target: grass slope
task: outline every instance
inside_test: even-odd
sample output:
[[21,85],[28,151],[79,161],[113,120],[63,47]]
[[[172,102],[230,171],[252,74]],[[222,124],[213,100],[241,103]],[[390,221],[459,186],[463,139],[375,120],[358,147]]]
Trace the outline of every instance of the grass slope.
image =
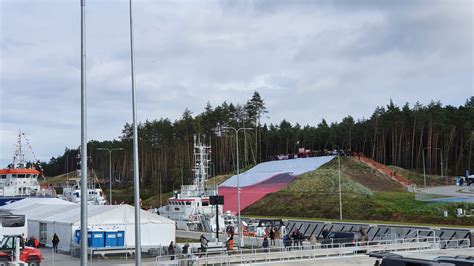
[[[342,184],[342,192],[343,218],[354,220],[370,220],[415,223],[474,225],[474,218],[459,218],[453,217],[456,208],[474,208],[474,204],[452,203],[431,203],[416,201],[412,193],[404,192],[402,187],[384,176],[375,174],[363,164],[352,158],[341,158]],[[243,214],[252,215],[320,218],[339,219],[338,169],[337,158],[317,170],[302,175],[296,179],[287,187],[279,192],[268,195],[262,199],[244,210]],[[449,210],[450,217],[441,217],[444,210]],[[362,185],[363,181],[367,186]]]
[[[422,173],[419,173],[395,166],[390,165],[392,166],[387,166],[391,169],[396,172],[401,174],[408,179],[414,182],[417,186],[421,187],[424,186],[424,178]],[[441,178],[441,176],[431,175],[426,174],[426,180],[427,186],[433,186],[446,185],[446,180],[445,178]]]

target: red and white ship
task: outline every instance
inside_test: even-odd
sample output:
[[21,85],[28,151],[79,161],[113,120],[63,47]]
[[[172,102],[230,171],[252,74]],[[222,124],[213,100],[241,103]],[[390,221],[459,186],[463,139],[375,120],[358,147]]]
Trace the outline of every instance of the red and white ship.
[[13,162],[6,168],[0,170],[0,206],[28,197],[50,197],[54,196],[54,190],[47,188],[41,188],[37,178],[40,176],[40,171],[34,168],[33,164],[25,162],[25,155],[23,151],[23,139],[26,136],[20,131],[19,131],[17,144],[13,158]]

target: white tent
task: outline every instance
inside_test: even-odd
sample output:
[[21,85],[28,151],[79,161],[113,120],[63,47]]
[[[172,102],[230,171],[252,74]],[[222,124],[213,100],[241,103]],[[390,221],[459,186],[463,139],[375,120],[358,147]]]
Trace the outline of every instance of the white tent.
[[[5,206],[0,208],[8,210],[16,214],[26,214],[28,222],[28,236],[33,236],[39,239],[43,243],[50,246],[54,232],[60,237],[59,249],[68,252],[74,242],[74,234],[77,229],[80,229],[80,205],[72,203],[67,204],[49,202],[49,204],[36,203],[32,201],[20,204],[22,199],[17,206],[12,205],[10,209]],[[134,230],[134,207],[129,205],[88,205],[88,220],[89,230],[125,230],[125,246],[134,246],[135,237]],[[141,226],[141,241],[143,247],[149,246],[168,245],[171,241],[175,241],[175,222],[164,217],[142,210],[140,214]]]
[[33,204],[54,205],[78,205],[75,203],[56,198],[38,198],[30,197],[32,198],[28,198],[22,199],[6,205],[0,206],[0,210],[10,210],[23,208],[31,206]]

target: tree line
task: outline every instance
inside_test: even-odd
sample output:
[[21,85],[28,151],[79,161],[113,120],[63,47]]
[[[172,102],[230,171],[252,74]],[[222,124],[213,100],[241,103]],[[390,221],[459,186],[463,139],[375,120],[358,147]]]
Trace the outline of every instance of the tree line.
[[[329,123],[324,119],[315,126],[294,124],[284,120],[277,124],[261,124],[260,119],[268,114],[264,101],[258,92],[254,92],[251,98],[243,105],[224,102],[214,108],[209,102],[202,113],[194,115],[187,108],[179,119],[172,121],[166,118],[145,121],[138,125],[139,147],[139,165],[141,186],[163,186],[163,192],[178,189],[181,184],[188,184],[193,162],[193,136],[198,133],[212,148],[211,174],[220,174],[235,171],[236,155],[235,134],[234,130],[223,130],[223,127],[250,128],[239,132],[239,152],[240,166],[244,168],[271,159],[277,154],[296,154],[299,148],[308,149],[320,154],[336,149],[361,153],[383,164],[394,165],[420,172],[425,168],[427,174],[441,174],[441,166],[445,175],[464,175],[465,169],[471,169],[474,159],[473,153],[474,132],[473,128],[474,116],[474,97],[468,98],[464,105],[456,107],[433,101],[427,105],[420,104],[397,106],[391,101],[385,106],[378,106],[369,118],[356,120],[349,115],[338,122]],[[89,141],[88,146],[91,167],[101,177],[108,178],[109,154],[97,148],[123,148],[123,151],[113,151],[112,156],[112,166],[113,178],[116,183],[126,186],[132,182],[133,176],[132,170],[131,125],[127,123],[123,128],[121,137],[117,140],[105,141]],[[54,176],[75,168],[78,149],[66,149],[64,154],[42,164],[46,176]]]

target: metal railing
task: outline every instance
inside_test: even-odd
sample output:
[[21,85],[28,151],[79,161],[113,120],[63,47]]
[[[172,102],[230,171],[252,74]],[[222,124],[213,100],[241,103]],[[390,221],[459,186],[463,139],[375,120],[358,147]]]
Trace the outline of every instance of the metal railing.
[[469,247],[470,243],[466,240],[440,240],[433,236],[422,236],[417,238],[407,238],[387,240],[369,241],[363,241],[348,243],[338,243],[309,245],[283,246],[263,248],[243,249],[232,251],[206,252],[186,254],[182,254],[178,253],[173,255],[157,256],[155,261],[156,265],[166,264],[167,265],[182,265],[179,263],[198,264],[221,264],[240,263],[244,264],[249,263],[277,261],[290,261],[311,260],[325,258],[332,258],[356,255],[360,253],[380,252],[415,251],[431,249],[439,249],[443,247],[456,248]]

